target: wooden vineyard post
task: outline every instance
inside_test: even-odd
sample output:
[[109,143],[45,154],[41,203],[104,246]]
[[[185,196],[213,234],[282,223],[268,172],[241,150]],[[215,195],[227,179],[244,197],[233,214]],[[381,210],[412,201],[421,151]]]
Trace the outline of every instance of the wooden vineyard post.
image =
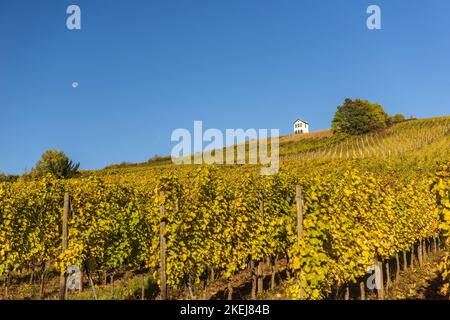
[[424,239],[422,241],[422,257],[423,265],[426,261],[427,257],[427,241],[428,240]]
[[425,242],[422,238],[422,240],[420,240],[421,257],[422,258],[421,261],[422,259],[421,264],[422,267],[425,261]]
[[[83,269],[83,262],[79,267],[79,293],[83,292],[83,274],[84,276]],[[70,194],[69,196],[69,201],[68,220],[70,220],[73,216],[74,212],[73,208],[73,204],[70,198]],[[67,295],[67,277],[66,279],[66,297]],[[67,235],[69,235],[69,231],[67,228]],[[68,245],[67,243],[67,247],[68,249]],[[67,238],[68,240],[68,237]]]
[[[302,238],[303,234],[303,200],[301,186],[297,184],[296,189],[296,200],[297,222],[297,232],[298,244],[300,247],[300,242]],[[304,295],[304,293],[302,281],[302,269],[300,269],[300,299],[303,299]]]
[[397,283],[399,279],[400,275],[400,262],[399,255],[400,254],[396,253],[396,270],[395,283]]
[[276,282],[275,278],[276,274],[276,260],[278,259],[274,258],[276,259],[271,259],[270,268],[271,266],[271,290],[274,290],[275,288]]
[[45,285],[46,267],[46,263],[43,263],[42,267],[41,268],[40,285],[40,299],[43,300],[45,296]]
[[350,292],[348,284],[345,288],[345,295],[344,299],[347,300],[351,299],[350,298]]
[[141,300],[145,300],[145,275],[146,274],[142,273],[141,278]]
[[418,260],[419,266],[420,268],[423,264],[423,251],[422,240],[419,240],[418,249]]
[[406,250],[403,250],[403,271],[406,271],[408,266],[407,265],[407,254]]
[[364,300],[366,299],[365,296],[365,285],[364,281],[361,281],[360,284],[360,300]]
[[[263,264],[262,259],[258,262],[257,271],[257,294],[259,295],[263,293],[263,272],[262,268]],[[259,195],[259,209],[261,216],[263,223],[264,221],[264,202],[263,195],[261,192]]]
[[[164,204],[161,204],[160,209],[160,264],[161,268],[160,273],[160,282],[161,300],[167,300],[167,289],[166,266],[166,239],[165,232],[166,224],[165,213],[165,209]],[[160,196],[163,197],[164,195],[164,191],[160,191]]]
[[301,186],[297,185],[296,188],[296,197],[297,217],[297,231],[298,241],[300,242],[303,232],[303,202],[302,195]]
[[260,261],[259,263],[258,261],[257,272],[257,294],[259,295],[263,293],[263,274],[262,267],[263,263]]
[[4,289],[5,289],[4,293],[5,299],[8,299],[9,290],[10,278],[10,271],[8,270],[5,276],[4,283]]
[[89,282],[91,289],[93,294],[94,300],[97,300],[97,296],[94,283],[92,279],[91,273],[86,259],[84,262],[84,266]]
[[83,266],[80,266],[80,283],[79,292],[81,293],[83,290]]
[[[62,217],[62,253],[63,253],[67,250],[68,246],[68,220],[70,200],[69,194],[66,192],[64,195],[64,203]],[[66,278],[67,276],[65,270],[60,276],[60,284],[59,297],[60,301],[65,299],[66,291]]]
[[390,268],[389,259],[387,259],[385,264],[386,270],[386,291],[387,293],[389,289],[392,285],[391,279]]
[[232,300],[233,294],[233,287],[230,277],[227,281],[227,290],[228,288],[227,300]]
[[252,300],[256,299],[257,285],[257,275],[255,271],[255,264],[253,259],[251,260],[250,261],[250,266],[252,278],[252,282],[251,297]]

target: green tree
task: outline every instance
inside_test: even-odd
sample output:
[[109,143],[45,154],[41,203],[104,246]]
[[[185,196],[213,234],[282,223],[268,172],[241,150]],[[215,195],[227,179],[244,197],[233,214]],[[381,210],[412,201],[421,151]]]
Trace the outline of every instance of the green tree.
[[355,100],[345,99],[344,103],[338,107],[332,122],[332,130],[336,133],[343,133],[353,135],[363,134],[372,131],[384,128],[387,126],[389,117],[380,105],[375,103],[370,103],[369,101],[357,99]]
[[391,118],[391,122],[394,123],[398,123],[402,122],[406,120],[404,115],[402,114],[397,114],[392,117]]
[[405,120],[405,116],[402,114],[395,114],[393,118],[398,122],[406,121]]
[[17,175],[11,175],[0,172],[0,182],[10,182],[15,181],[20,177]]
[[64,152],[56,150],[47,150],[42,156],[32,171],[32,175],[40,177],[49,173],[59,178],[70,178],[74,176],[78,173],[79,163],[73,163],[67,156]]

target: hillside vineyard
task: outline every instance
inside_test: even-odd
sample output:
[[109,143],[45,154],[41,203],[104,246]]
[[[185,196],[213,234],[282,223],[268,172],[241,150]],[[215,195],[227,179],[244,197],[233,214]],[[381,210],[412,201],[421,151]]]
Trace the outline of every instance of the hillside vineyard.
[[[168,164],[86,172],[79,178],[60,181],[49,176],[39,180],[0,183],[0,274],[5,278],[29,274],[31,270],[50,270],[55,268],[63,273],[71,265],[84,266],[90,273],[151,272],[159,282],[163,255],[168,290],[189,290],[190,294],[205,283],[221,279],[229,282],[242,271],[251,269],[256,280],[260,280],[263,265],[275,274],[280,264],[286,265],[288,275],[285,285],[287,297],[295,299],[324,299],[337,289],[365,283],[367,271],[374,265],[381,265],[388,259],[402,260],[413,251],[421,262],[425,250],[436,250],[448,239],[450,226],[450,206],[448,196],[450,184],[449,117],[404,122],[382,133],[352,138],[320,137],[302,137],[296,141],[280,142],[281,169],[275,176],[260,176],[258,166],[175,166]],[[68,223],[69,237],[67,250],[61,253],[61,220],[65,192],[70,196],[71,216]],[[448,277],[449,257],[445,256],[441,266],[444,277]],[[254,281],[252,294],[263,291],[262,281]],[[161,255],[162,237],[165,244]]]

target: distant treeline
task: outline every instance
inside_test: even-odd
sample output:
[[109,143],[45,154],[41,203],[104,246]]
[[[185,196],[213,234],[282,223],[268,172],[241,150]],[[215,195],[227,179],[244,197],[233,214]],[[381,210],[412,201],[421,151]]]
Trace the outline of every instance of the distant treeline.
[[123,162],[119,164],[112,164],[105,167],[104,169],[115,169],[129,167],[136,167],[146,165],[152,165],[163,164],[172,160],[170,156],[163,156],[155,155],[147,161],[145,162],[137,163]]
[[19,175],[9,175],[1,173],[0,174],[0,182],[12,182],[17,181],[17,180],[19,177]]

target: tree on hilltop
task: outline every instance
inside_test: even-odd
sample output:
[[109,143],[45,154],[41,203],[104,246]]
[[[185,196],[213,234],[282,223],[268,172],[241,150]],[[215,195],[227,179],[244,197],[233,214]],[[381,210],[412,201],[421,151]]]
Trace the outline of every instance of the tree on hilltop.
[[370,103],[369,101],[360,99],[352,100],[347,98],[342,105],[338,106],[333,120],[332,121],[332,130],[336,133],[342,133],[352,135],[358,135],[385,128],[388,124],[389,116],[383,109],[380,104],[374,103]]
[[51,174],[58,178],[66,179],[75,176],[78,172],[79,167],[80,163],[73,163],[64,152],[56,150],[48,150],[44,152],[41,158],[33,169],[31,174],[38,177],[43,176],[47,174]]

